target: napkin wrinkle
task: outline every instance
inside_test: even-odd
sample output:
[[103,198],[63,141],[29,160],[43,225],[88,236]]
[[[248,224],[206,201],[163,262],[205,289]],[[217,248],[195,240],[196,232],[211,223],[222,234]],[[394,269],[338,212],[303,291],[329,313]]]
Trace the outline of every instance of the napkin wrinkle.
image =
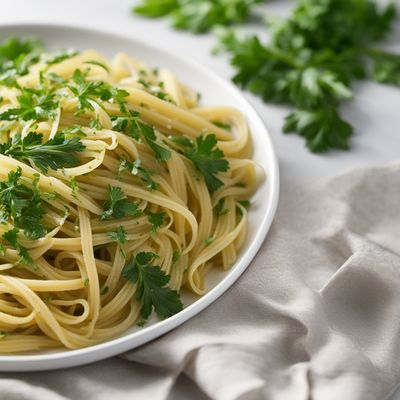
[[70,400],[70,398],[65,397],[58,394],[58,393],[40,386],[29,384],[16,379],[2,379],[0,382],[0,400]]

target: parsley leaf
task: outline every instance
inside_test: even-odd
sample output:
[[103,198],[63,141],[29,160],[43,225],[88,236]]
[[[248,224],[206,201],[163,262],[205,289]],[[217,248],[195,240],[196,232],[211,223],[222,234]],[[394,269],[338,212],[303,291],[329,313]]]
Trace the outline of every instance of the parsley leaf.
[[32,39],[22,39],[13,37],[6,40],[0,44],[0,81],[4,84],[9,85],[11,84],[15,85],[18,77],[28,73],[29,66],[37,62],[40,54],[43,50],[41,43],[39,41]]
[[164,221],[166,217],[166,213],[165,212],[157,213],[148,212],[148,220],[152,226],[152,231],[154,232],[163,225]]
[[17,235],[19,231],[18,228],[14,227],[13,229],[6,232],[2,235],[3,239],[4,239],[10,243],[18,253],[20,257],[19,261],[18,262],[25,265],[32,263],[33,261],[29,254],[28,250],[20,244],[19,240]]
[[32,119],[37,120],[53,118],[56,110],[59,106],[59,101],[55,100],[55,95],[52,91],[28,88],[21,88],[21,94],[17,97],[20,107],[18,108],[12,108],[7,110],[0,114],[0,120],[7,120],[11,121],[16,120],[23,120],[27,121]]
[[213,134],[208,134],[206,135],[201,135],[196,138],[196,142],[194,143],[189,139],[185,137],[172,137],[171,139],[177,144],[184,147],[183,154],[192,161],[196,168],[200,171],[204,178],[210,192],[213,192],[223,186],[223,182],[217,177],[218,172],[226,172],[229,168],[229,164],[228,160],[224,159],[224,154],[220,149],[216,147],[217,143],[217,137]]
[[0,183],[0,211],[2,223],[7,222],[10,217],[13,222],[14,226],[24,230],[24,235],[31,239],[38,239],[46,234],[46,229],[42,221],[44,213],[41,203],[41,197],[38,190],[32,190],[20,182],[22,172],[20,167],[15,171],[10,171],[8,175],[8,180]]
[[138,125],[139,120],[137,118],[141,115],[137,112],[129,110],[127,114],[122,116],[111,116],[112,125],[112,129],[119,132],[123,133],[137,140],[141,139],[140,138],[140,131]]
[[103,63],[96,60],[88,60],[90,61],[85,61],[84,64],[88,64],[97,66],[103,69],[107,72],[109,73],[110,71],[108,67]]
[[225,25],[241,23],[247,19],[249,15],[251,7],[255,4],[261,2],[261,0],[220,0],[218,1],[206,0],[143,0],[141,4],[133,9],[134,13],[147,17],[155,18],[167,15],[171,15],[173,20],[173,25],[178,29],[188,30],[195,33],[199,33],[207,31],[215,25]]
[[76,56],[76,55],[80,53],[74,49],[61,49],[63,50],[58,50],[52,53],[47,53],[43,55],[43,60],[47,65],[51,65],[59,63],[69,58]]
[[125,103],[126,103],[125,98],[130,95],[127,91],[114,87],[107,83],[102,81],[91,81],[86,79],[87,73],[76,68],[72,76],[72,81],[67,86],[78,99],[78,106],[77,115],[82,114],[87,109],[94,110],[93,102],[95,102],[101,106],[101,101],[109,101],[111,100],[119,105],[121,112],[126,112]]
[[79,163],[76,153],[84,151],[85,147],[77,136],[66,140],[64,133],[58,133],[51,139],[43,143],[42,142],[43,135],[31,131],[26,137],[22,138],[20,134],[15,136],[14,138],[3,144],[0,144],[0,153],[12,157],[21,161],[28,161],[32,163],[44,173],[47,173],[49,167],[55,170],[66,167],[72,167],[78,165]]
[[156,190],[159,186],[157,182],[152,179],[152,173],[140,165],[142,160],[138,159],[133,162],[126,160],[122,160],[119,167],[118,172],[119,177],[123,171],[129,171],[132,175],[137,176],[147,184],[146,187],[151,191]]
[[215,212],[217,216],[222,216],[228,213],[229,211],[229,209],[225,208],[224,205],[225,199],[223,198],[221,198],[214,208]]
[[396,86],[400,86],[400,54],[392,54],[374,50],[370,52],[373,61],[373,65],[372,76],[375,81],[386,84],[390,84]]
[[177,313],[183,309],[183,305],[178,292],[167,287],[170,277],[163,272],[159,266],[151,265],[157,255],[150,252],[141,252],[131,259],[125,266],[122,272],[122,276],[134,284],[137,283],[136,298],[141,305],[141,315],[144,320],[148,319],[154,307],[155,311],[160,318],[167,318]]
[[112,241],[116,242],[121,245],[126,243],[126,232],[123,226],[119,225],[121,226],[118,226],[117,231],[113,232],[108,232],[107,234],[110,238]]
[[171,157],[171,151],[160,145],[156,142],[157,138],[156,136],[154,127],[147,124],[140,120],[139,116],[140,114],[136,112],[130,111],[124,116],[116,116],[112,117],[112,129],[124,133],[138,141],[142,136],[145,141],[155,154],[156,159],[159,161],[168,161]]
[[128,200],[127,197],[121,188],[108,185],[108,200],[104,202],[103,207],[104,212],[101,215],[100,220],[106,220],[112,218],[118,219],[128,215],[134,217],[139,217],[142,213],[137,204]]
[[307,145],[312,152],[322,152],[331,148],[342,149],[348,149],[348,139],[352,134],[353,130],[352,126],[341,118],[335,108],[321,108],[309,111],[307,110],[296,110],[287,116],[284,128],[285,133],[296,132],[306,139]]

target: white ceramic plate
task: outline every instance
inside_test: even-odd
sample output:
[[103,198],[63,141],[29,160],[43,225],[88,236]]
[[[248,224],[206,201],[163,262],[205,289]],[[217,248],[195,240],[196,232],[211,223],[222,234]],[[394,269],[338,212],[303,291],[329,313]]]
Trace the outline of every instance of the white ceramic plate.
[[70,367],[84,364],[107,358],[137,347],[158,337],[188,320],[208,306],[225,292],[239,277],[252,261],[263,242],[272,222],[277,206],[279,190],[279,171],[274,149],[268,132],[259,116],[238,90],[230,83],[223,80],[207,69],[189,60],[155,47],[151,44],[139,42],[128,38],[98,31],[66,26],[38,25],[24,25],[0,26],[0,41],[10,36],[34,37],[41,38],[48,49],[71,48],[82,49],[93,48],[102,52],[111,57],[119,51],[124,51],[154,67],[159,66],[171,69],[181,80],[202,94],[202,103],[206,105],[228,105],[238,108],[246,115],[251,129],[254,145],[254,159],[265,169],[267,178],[252,200],[252,205],[249,215],[249,224],[248,237],[236,263],[229,271],[217,273],[211,276],[207,283],[210,291],[202,298],[185,297],[185,309],[178,314],[164,321],[154,321],[144,328],[133,327],[120,337],[101,344],[77,350],[59,350],[28,355],[0,355],[0,371],[28,371]]

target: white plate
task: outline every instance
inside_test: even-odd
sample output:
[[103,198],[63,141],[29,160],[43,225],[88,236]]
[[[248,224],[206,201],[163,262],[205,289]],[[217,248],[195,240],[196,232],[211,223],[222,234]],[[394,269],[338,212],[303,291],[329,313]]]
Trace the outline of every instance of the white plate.
[[202,66],[149,44],[140,42],[124,37],[98,31],[68,26],[38,25],[9,25],[0,27],[0,41],[10,36],[37,37],[42,39],[48,49],[70,48],[82,49],[93,48],[111,57],[119,51],[123,51],[155,67],[160,66],[171,69],[182,81],[202,94],[202,103],[206,105],[228,105],[238,108],[246,115],[251,129],[254,145],[253,159],[265,169],[267,178],[252,200],[252,205],[249,215],[249,224],[248,237],[236,263],[229,271],[214,274],[206,284],[212,289],[201,298],[185,298],[185,309],[178,314],[163,321],[155,321],[144,328],[133,327],[120,337],[94,346],[77,350],[59,350],[30,355],[0,355],[0,371],[31,371],[70,367],[84,364],[107,358],[137,347],[158,337],[188,320],[208,306],[225,292],[239,277],[252,261],[263,242],[272,222],[277,206],[279,191],[279,170],[273,146],[269,134],[262,121],[250,104],[245,100],[239,90]]

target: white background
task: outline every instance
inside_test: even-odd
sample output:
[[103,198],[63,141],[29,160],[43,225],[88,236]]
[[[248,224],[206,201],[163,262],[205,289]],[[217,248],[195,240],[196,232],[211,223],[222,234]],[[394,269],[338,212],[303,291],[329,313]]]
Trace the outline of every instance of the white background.
[[[286,108],[262,104],[261,100],[247,93],[245,95],[261,115],[271,134],[278,155],[281,171],[282,185],[313,181],[318,178],[334,175],[350,168],[368,165],[380,165],[400,158],[400,90],[372,83],[358,83],[355,87],[355,99],[343,106],[343,114],[355,128],[355,134],[351,141],[351,152],[338,152],[334,151],[324,155],[312,155],[304,146],[303,139],[293,135],[282,135],[281,130],[284,116],[287,112]],[[129,10],[137,1],[129,0],[1,0],[0,24],[19,22],[50,22],[86,26],[117,33],[151,42],[166,49],[189,57],[208,67],[224,78],[229,79],[232,75],[232,70],[225,56],[210,56],[210,48],[216,43],[212,34],[195,36],[188,33],[172,31],[167,20],[145,20],[132,15]],[[205,399],[203,395],[194,390],[187,378],[181,378],[171,398],[176,399]],[[258,11],[283,15],[287,13],[293,2],[285,0],[270,0],[267,5],[260,7]],[[400,52],[400,24],[396,24],[394,35],[384,44]],[[250,30],[262,33],[266,31],[256,17],[251,25]],[[400,400],[400,391],[390,399]]]

